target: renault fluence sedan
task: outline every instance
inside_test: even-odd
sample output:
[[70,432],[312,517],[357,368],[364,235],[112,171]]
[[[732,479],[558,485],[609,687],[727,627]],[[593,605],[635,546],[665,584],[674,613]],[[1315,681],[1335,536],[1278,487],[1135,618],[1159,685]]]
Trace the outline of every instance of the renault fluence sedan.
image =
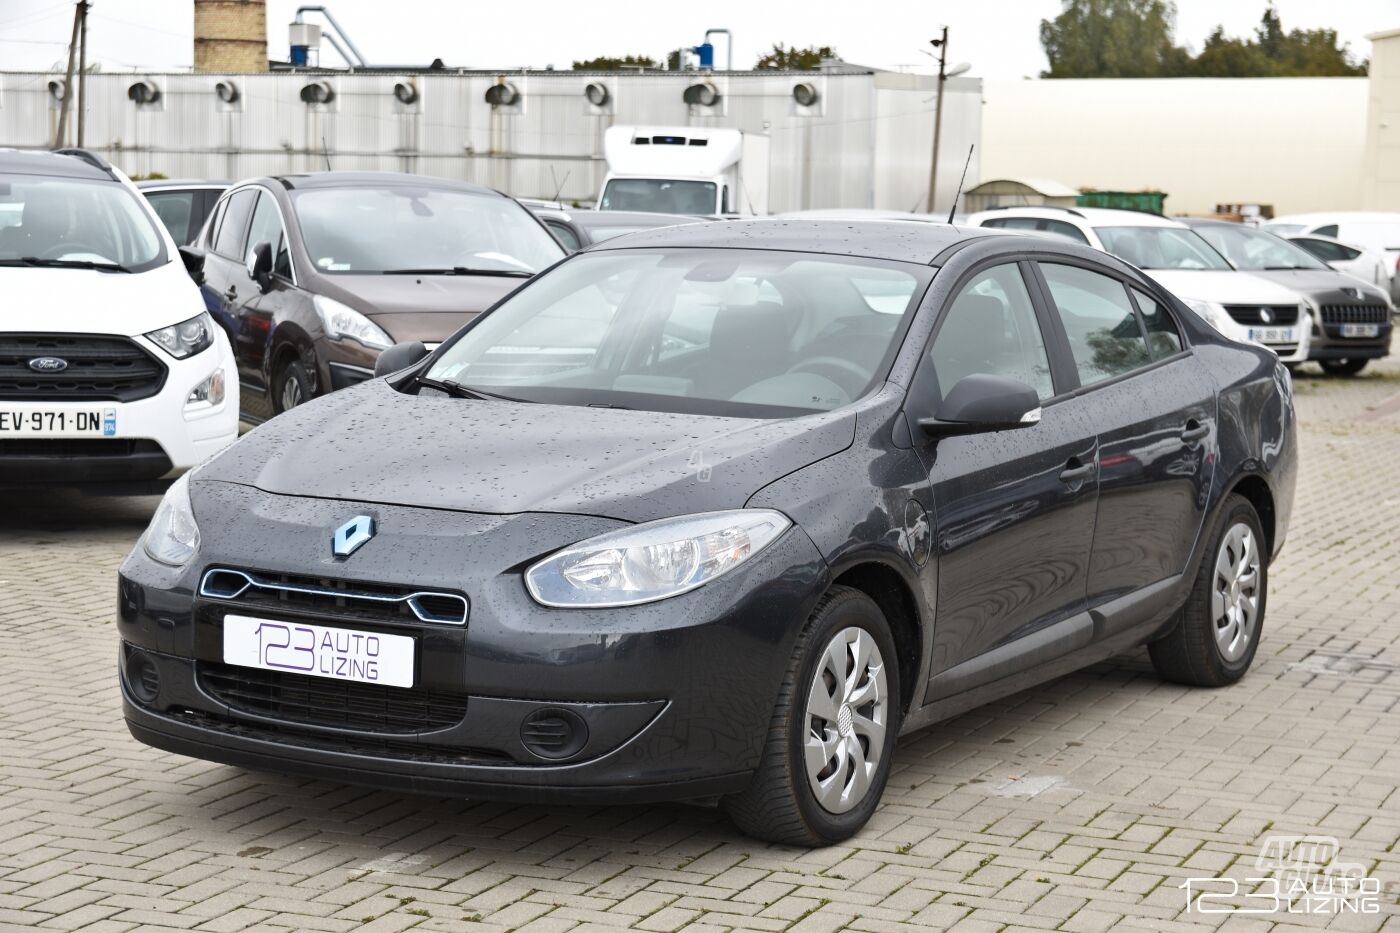
[[1137,269],[1086,246],[937,225],[769,220],[666,228],[622,237],[575,255],[518,290],[429,355],[415,342],[385,352],[376,378],[278,417],[172,489],[119,573],[120,683],[130,732],[148,745],[214,761],[408,790],[544,802],[718,798],[740,828],[763,839],[822,846],[855,834],[877,809],[898,736],[1145,643],[1163,676],[1189,685],[1226,686],[1246,674],[1264,631],[1268,569],[1286,537],[1298,451],[1288,373],[1272,351],[1228,341]]

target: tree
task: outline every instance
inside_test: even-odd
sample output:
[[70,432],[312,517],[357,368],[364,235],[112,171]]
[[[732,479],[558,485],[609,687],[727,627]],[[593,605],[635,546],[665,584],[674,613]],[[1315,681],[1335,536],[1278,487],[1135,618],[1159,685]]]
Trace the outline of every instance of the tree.
[[1339,45],[1336,31],[1331,29],[1295,30],[1285,32],[1277,12],[1271,4],[1264,11],[1253,40],[1226,37],[1219,26],[1207,40],[1205,46],[1193,63],[1192,73],[1201,76],[1359,76],[1367,73],[1367,63],[1352,64],[1346,45]]
[[572,70],[605,71],[612,71],[631,70],[640,68],[647,69],[656,69],[656,61],[648,56],[638,56],[629,55],[622,57],[602,56],[582,61],[573,61]]
[[1040,39],[1051,66],[1041,76],[1048,78],[1134,77],[1165,77],[1183,74],[1190,54],[1173,43],[1175,5],[1169,0],[1064,0],[1064,9],[1054,20],[1041,20]]
[[834,49],[828,46],[801,48],[789,48],[780,43],[775,43],[770,51],[761,56],[754,66],[755,70],[776,70],[803,71],[818,70],[823,60],[838,57]]

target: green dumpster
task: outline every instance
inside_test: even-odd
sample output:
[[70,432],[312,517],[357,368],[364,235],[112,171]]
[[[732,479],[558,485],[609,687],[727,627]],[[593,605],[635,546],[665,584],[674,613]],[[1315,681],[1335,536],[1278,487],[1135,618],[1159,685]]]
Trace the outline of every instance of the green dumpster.
[[1122,192],[1118,191],[1085,191],[1078,195],[1076,202],[1077,206],[1085,207],[1123,209],[1159,215],[1164,215],[1164,204],[1167,194],[1157,191]]

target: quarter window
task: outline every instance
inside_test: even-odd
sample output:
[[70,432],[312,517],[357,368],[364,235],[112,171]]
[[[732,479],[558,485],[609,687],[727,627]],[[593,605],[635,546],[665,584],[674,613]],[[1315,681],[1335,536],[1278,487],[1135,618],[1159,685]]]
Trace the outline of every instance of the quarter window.
[[962,378],[975,374],[997,375],[1017,380],[1034,389],[1042,400],[1050,398],[1054,392],[1046,347],[1023,277],[1015,263],[991,267],[976,274],[959,292],[945,313],[932,346],[931,359],[941,394],[945,394]]
[[244,237],[257,194],[255,189],[243,189],[231,195],[224,210],[223,214],[213,247],[214,251],[226,257],[242,261],[243,255]]
[[1180,336],[1170,315],[1160,303],[1140,290],[1133,288],[1132,293],[1142,317],[1148,340],[1149,348],[1154,359],[1162,359],[1181,351],[1182,345]]
[[1043,262],[1040,267],[1063,325],[1082,385],[1088,385],[1118,376],[1149,363],[1150,357],[1141,326],[1130,302],[1125,286],[1118,280],[1077,267]]

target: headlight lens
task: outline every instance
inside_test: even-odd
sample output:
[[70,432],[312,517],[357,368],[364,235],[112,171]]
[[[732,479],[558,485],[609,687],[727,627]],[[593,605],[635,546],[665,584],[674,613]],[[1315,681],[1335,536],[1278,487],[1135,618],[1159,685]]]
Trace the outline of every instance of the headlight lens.
[[1220,303],[1184,298],[1182,302],[1202,317],[1209,324],[1223,335],[1230,336],[1225,330],[1233,321]]
[[383,330],[358,311],[340,302],[317,294],[312,300],[328,336],[336,340],[347,338],[353,339],[368,347],[379,349],[386,349],[392,345],[392,341]]
[[791,526],[791,520],[777,511],[755,509],[714,512],[654,521],[592,538],[552,555],[529,568],[524,577],[531,596],[542,605],[562,608],[629,606],[682,594],[717,578],[755,555]]
[[143,538],[143,546],[146,553],[153,560],[172,567],[180,567],[187,563],[199,547],[200,536],[189,497],[189,473],[185,473],[169,488],[161,502]]
[[145,336],[160,346],[173,357],[177,359],[185,359],[203,351],[214,343],[214,321],[206,311],[198,315],[183,322],[145,334]]

